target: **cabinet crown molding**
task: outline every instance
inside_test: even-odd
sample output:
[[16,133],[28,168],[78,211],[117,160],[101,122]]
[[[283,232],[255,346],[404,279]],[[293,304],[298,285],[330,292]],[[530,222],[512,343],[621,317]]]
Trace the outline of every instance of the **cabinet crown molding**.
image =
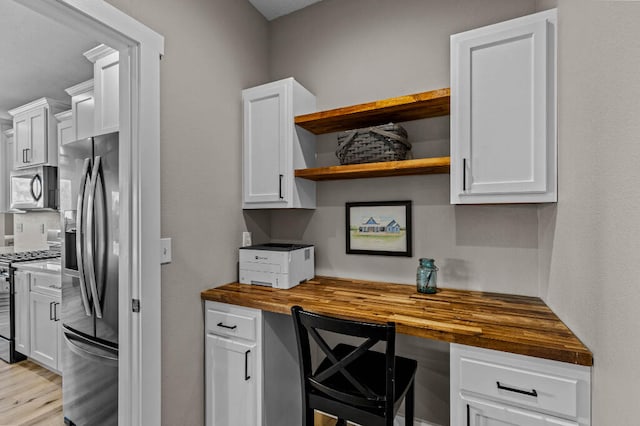
[[72,114],[72,109],[69,109],[56,114],[54,116],[58,122],[61,122],[70,119],[72,119],[73,115]]
[[91,79],[86,81],[65,89],[65,91],[68,95],[72,97],[81,94],[93,91],[94,85],[94,81],[95,80]]
[[104,44],[100,44],[94,48],[82,54],[91,62],[94,63],[101,58],[111,54],[117,52],[116,50]]
[[9,114],[13,117],[20,114],[27,112],[35,108],[42,107],[48,107],[52,109],[56,109],[60,110],[67,109],[71,106],[67,103],[62,101],[44,97],[8,111]]

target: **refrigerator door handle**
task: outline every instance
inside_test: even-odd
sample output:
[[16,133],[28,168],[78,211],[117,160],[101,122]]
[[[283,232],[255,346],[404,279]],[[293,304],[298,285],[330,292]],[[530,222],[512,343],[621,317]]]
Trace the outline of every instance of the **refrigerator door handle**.
[[[106,354],[109,352],[115,352],[115,351],[104,348],[86,344],[84,340],[70,333],[64,332],[63,335],[68,348],[72,352],[77,355],[89,360],[116,367],[118,366],[118,358],[117,354]],[[99,348],[102,354],[87,349],[82,346],[86,346],[90,348]]]
[[95,216],[94,212],[98,182],[100,181],[101,157],[97,155],[94,160],[94,166],[92,172],[89,195],[88,196],[87,208],[86,237],[85,243],[86,253],[86,259],[90,289],[92,294],[93,303],[97,319],[103,317],[100,298],[98,292],[94,254],[94,222]]
[[84,196],[87,183],[87,176],[91,174],[91,158],[86,158],[83,166],[77,202],[77,215],[76,226],[77,230],[76,241],[76,253],[79,276],[79,280],[82,303],[87,317],[92,315],[88,297],[84,267],[84,256],[83,233],[85,215],[84,208]]

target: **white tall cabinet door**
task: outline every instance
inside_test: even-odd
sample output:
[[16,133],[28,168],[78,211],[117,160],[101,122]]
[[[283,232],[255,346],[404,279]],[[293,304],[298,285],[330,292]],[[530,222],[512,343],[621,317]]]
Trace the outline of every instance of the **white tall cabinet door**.
[[30,357],[48,367],[57,370],[58,352],[59,323],[55,318],[55,309],[60,309],[53,305],[59,301],[55,298],[31,291],[30,296],[30,315],[31,343]]
[[15,308],[15,344],[16,350],[26,356],[30,356],[30,323],[29,318],[30,298],[30,281],[29,283],[30,274],[27,272],[16,270],[14,274]]
[[206,340],[207,386],[207,426],[257,426],[261,424],[261,415],[258,411],[258,377],[256,344],[237,341],[213,335],[207,335]]
[[543,414],[508,406],[495,402],[486,401],[473,398],[463,398],[463,401],[466,405],[466,426],[578,426],[578,423],[550,416]]
[[286,206],[290,195],[287,190],[287,170],[288,144],[285,139],[292,130],[287,116],[292,114],[290,106],[287,101],[288,94],[286,85],[279,85],[270,84],[243,91],[244,134],[243,147],[244,203],[274,203],[278,205]]
[[551,10],[451,36],[451,200],[452,204],[483,203],[557,202],[556,168],[556,10]]

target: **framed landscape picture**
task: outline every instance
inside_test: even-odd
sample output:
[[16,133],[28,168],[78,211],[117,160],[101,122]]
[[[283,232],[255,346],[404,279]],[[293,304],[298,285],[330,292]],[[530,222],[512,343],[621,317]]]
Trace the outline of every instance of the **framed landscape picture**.
[[358,202],[346,203],[346,254],[365,254],[412,257],[411,201],[388,201],[386,202]]

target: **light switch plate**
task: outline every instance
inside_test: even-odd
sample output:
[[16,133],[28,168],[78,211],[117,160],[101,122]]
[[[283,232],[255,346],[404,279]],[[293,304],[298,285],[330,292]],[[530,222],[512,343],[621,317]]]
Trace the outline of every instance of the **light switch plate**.
[[161,238],[161,264],[166,264],[171,263],[172,259],[172,239],[170,238]]

